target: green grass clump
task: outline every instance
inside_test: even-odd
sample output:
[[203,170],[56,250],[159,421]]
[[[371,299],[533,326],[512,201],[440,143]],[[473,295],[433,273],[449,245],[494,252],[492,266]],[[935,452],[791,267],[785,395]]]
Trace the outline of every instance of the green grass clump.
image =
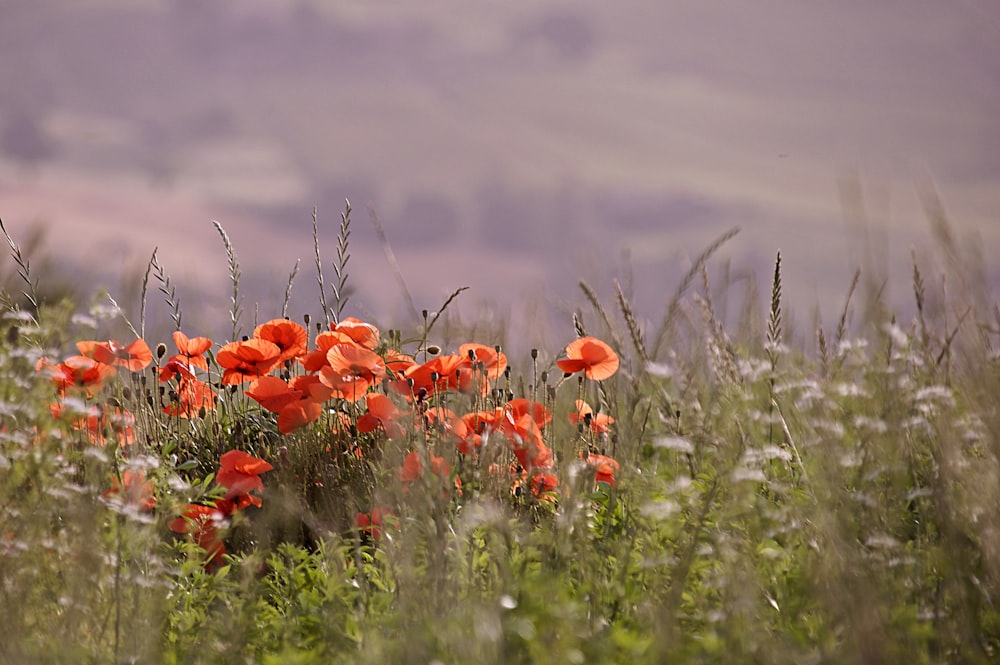
[[[179,331],[181,299],[154,251],[143,285],[139,327],[103,304],[81,315],[70,302],[41,299],[27,258],[8,235],[24,296],[7,293],[0,328],[0,663],[369,663],[723,663],[991,663],[1000,658],[1000,431],[997,320],[984,288],[932,292],[916,255],[912,279],[917,311],[911,322],[897,321],[874,290],[860,293],[867,317],[850,325],[857,275],[835,330],[816,327],[810,347],[788,340],[780,253],[776,258],[769,304],[732,330],[718,317],[706,263],[735,232],[727,233],[700,255],[672,295],[660,324],[647,327],[617,281],[613,310],[581,283],[588,306],[567,323],[567,350],[543,349],[509,360],[486,339],[452,338],[443,312],[462,289],[413,330],[384,330],[346,316],[350,206],[341,217],[331,298],[327,296],[314,217],[315,254],[322,295],[320,322],[276,319],[229,343],[199,342],[193,334],[125,347],[145,331],[147,280],[153,274]],[[216,222],[231,266],[233,335],[242,334],[238,260],[228,235]],[[947,266],[959,283],[973,278],[953,256]]]

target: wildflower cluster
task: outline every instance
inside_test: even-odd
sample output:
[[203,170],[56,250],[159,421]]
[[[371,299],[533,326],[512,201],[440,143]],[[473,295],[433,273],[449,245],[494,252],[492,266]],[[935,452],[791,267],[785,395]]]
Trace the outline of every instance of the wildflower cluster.
[[[56,415],[83,401],[84,413],[70,421],[95,447],[114,442],[116,453],[125,459],[137,438],[155,446],[156,424],[169,417],[193,422],[210,418],[222,401],[235,402],[241,394],[260,405],[256,416],[269,420],[280,437],[290,437],[305,427],[339,443],[338,451],[328,448],[334,460],[339,453],[378,467],[397,463],[394,473],[405,496],[414,484],[438,486],[443,501],[459,501],[480,491],[484,474],[512,500],[555,508],[561,491],[556,455],[550,445],[554,389],[546,391],[545,403],[514,395],[507,357],[499,347],[467,342],[451,353],[425,354],[422,362],[401,350],[398,334],[384,336],[375,325],[347,317],[310,338],[308,327],[284,318],[257,325],[252,336],[220,345],[212,354],[213,341],[205,337],[190,337],[179,330],[172,334],[177,353],[169,355],[161,343],[154,354],[141,338],[130,343],[79,341],[79,353],[57,364],[43,359],[36,368],[50,377],[60,397],[51,407]],[[183,505],[169,522],[170,530],[187,536],[205,551],[209,564],[219,564],[225,551],[223,528],[236,513],[250,506],[261,508],[264,485],[259,475],[274,470],[272,463],[237,448],[221,454],[213,488],[205,496]],[[597,482],[614,486],[620,465],[596,443],[606,441],[615,419],[594,411],[583,398],[584,383],[605,381],[618,370],[618,355],[605,343],[588,335],[571,342],[554,365],[564,373],[561,382],[579,372],[581,393],[567,419],[584,433],[574,451]],[[157,509],[156,487],[137,469],[128,468],[113,479],[105,496],[115,496],[145,512]],[[356,513],[353,527],[375,539],[396,519],[393,507],[376,505]],[[133,390],[140,392],[153,417],[140,418],[148,431],[137,434],[137,417],[122,406]],[[280,465],[284,444],[267,451],[253,451]],[[132,387],[114,381],[121,369],[127,372]],[[158,392],[144,388],[153,376],[163,386]],[[249,415],[229,405],[227,412]]]

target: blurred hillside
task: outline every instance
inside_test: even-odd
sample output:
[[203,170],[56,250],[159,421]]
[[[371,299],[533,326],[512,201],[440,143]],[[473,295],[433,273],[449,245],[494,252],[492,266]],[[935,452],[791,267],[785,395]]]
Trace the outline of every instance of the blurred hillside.
[[[243,263],[247,296],[279,301],[295,259],[301,259],[301,308],[312,307],[311,210],[318,205],[327,258],[332,258],[339,212],[346,197],[356,206],[352,238],[355,305],[377,317],[403,317],[401,298],[368,218],[371,206],[382,220],[418,307],[435,308],[453,288],[470,285],[466,303],[523,301],[543,297],[578,302],[575,282],[583,277],[608,294],[611,275],[630,273],[640,313],[656,317],[691,257],[728,228],[744,228],[719,256],[765,277],[779,247],[794,282],[785,293],[803,315],[818,303],[827,319],[835,316],[856,264],[899,278],[898,300],[906,300],[911,245],[923,249],[931,238],[918,189],[933,180],[963,238],[989,254],[1000,247],[997,117],[1000,19],[994,5],[970,2],[944,8],[930,2],[845,3],[804,6],[784,0],[766,0],[749,8],[713,8],[697,2],[545,3],[522,6],[472,6],[459,0],[368,3],[48,0],[0,7],[0,108],[0,213],[11,232],[27,234],[34,224],[48,228],[46,245],[64,269],[120,290],[132,286],[154,247],[194,302],[216,312],[228,296],[224,253],[209,220],[218,219],[228,231]],[[988,276],[1000,285],[1000,268]]]

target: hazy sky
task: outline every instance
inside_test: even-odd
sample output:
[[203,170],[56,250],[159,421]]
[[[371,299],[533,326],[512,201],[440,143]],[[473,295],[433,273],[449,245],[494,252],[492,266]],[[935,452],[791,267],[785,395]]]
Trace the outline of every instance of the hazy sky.
[[192,289],[187,300],[223,303],[228,295],[224,252],[210,220],[219,219],[236,245],[252,300],[279,301],[289,269],[301,258],[300,289],[313,285],[310,210],[319,205],[325,256],[332,259],[342,199],[355,205],[352,266],[357,313],[392,319],[404,310],[368,217],[372,206],[382,220],[418,308],[434,309],[453,288],[469,285],[464,303],[520,301],[537,296],[578,303],[575,281],[584,277],[606,294],[613,276],[631,272],[637,305],[647,316],[657,316],[691,257],[733,225],[743,229],[717,257],[760,274],[764,289],[775,251],[783,250],[787,298],[803,312],[818,302],[827,320],[836,314],[864,245],[861,228],[845,209],[845,192],[861,191],[871,236],[888,240],[875,254],[901,301],[909,291],[910,251],[931,245],[917,188],[932,181],[962,235],[977,233],[995,286],[1000,274],[993,257],[1000,245],[1000,5],[994,2],[756,0],[753,4],[694,1],[502,3],[436,0],[421,2],[62,2],[25,3],[0,9],[0,55],[8,65],[0,75],[0,214],[14,235],[44,221],[51,251],[100,267],[141,269],[155,246],[165,266]]

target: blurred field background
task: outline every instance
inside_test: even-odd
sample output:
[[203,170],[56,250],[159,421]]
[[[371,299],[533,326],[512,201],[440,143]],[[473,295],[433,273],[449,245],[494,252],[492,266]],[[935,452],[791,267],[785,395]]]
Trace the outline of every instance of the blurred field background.
[[319,208],[320,234],[330,260],[344,198],[354,205],[351,313],[388,322],[409,316],[368,216],[371,208],[381,220],[417,308],[435,309],[454,288],[469,285],[456,307],[472,319],[488,315],[515,322],[535,344],[548,344],[540,300],[578,302],[577,280],[584,278],[604,296],[619,275],[641,316],[658,316],[693,255],[729,228],[743,229],[718,255],[731,260],[730,282],[755,274],[765,286],[777,248],[784,253],[788,309],[802,321],[836,318],[855,267],[898,285],[887,299],[910,307],[911,247],[919,252],[933,240],[925,205],[935,190],[962,242],[981,250],[989,284],[1000,285],[1000,265],[989,259],[1000,247],[1000,10],[994,2],[801,2],[764,0],[747,5],[695,2],[547,2],[543,3],[244,1],[227,3],[192,0],[45,0],[0,6],[0,216],[22,243],[38,232],[37,260],[75,284],[106,285],[127,309],[138,306],[134,288],[153,248],[180,286],[188,319],[214,336],[229,293],[223,249],[210,220],[223,224],[240,256],[246,294],[261,301],[263,320],[274,315],[293,264],[302,259],[295,302],[316,303],[310,244],[312,206]]

